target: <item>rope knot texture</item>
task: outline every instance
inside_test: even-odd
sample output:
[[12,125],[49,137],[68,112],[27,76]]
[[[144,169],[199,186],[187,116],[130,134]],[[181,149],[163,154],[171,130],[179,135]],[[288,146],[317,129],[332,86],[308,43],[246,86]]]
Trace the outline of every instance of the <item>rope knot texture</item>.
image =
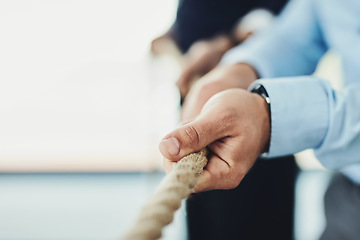
[[208,150],[205,148],[198,152],[190,154],[184,157],[179,161],[177,163],[170,173],[164,178],[162,183],[154,194],[145,205],[139,215],[135,223],[132,227],[122,239],[123,240],[153,240],[161,238],[162,229],[172,222],[175,211],[179,209],[181,205],[181,201],[189,196],[196,185],[199,177],[207,163],[207,158]]

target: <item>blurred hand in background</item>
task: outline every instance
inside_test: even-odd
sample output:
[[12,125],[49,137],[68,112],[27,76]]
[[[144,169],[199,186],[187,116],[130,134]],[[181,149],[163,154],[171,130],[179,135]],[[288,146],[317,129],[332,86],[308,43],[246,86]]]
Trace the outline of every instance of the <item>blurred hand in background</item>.
[[[263,9],[258,9],[249,12],[238,20],[231,28],[229,31],[222,31],[209,38],[202,38],[194,41],[182,56],[181,61],[183,68],[179,78],[176,83],[179,89],[182,101],[184,100],[193,85],[198,79],[206,74],[216,67],[221,60],[224,54],[233,47],[241,43],[255,33],[267,27],[271,24],[274,15],[270,11]],[[175,43],[181,38],[176,32],[176,23],[164,34],[154,39],[151,44],[151,52],[156,55],[157,55],[167,52],[174,52],[173,47],[179,45]]]
[[202,108],[207,101],[215,94],[227,89],[236,88],[247,89],[250,84],[257,79],[257,75],[254,69],[249,65],[240,63],[228,66],[220,66],[216,68],[197,81],[191,89],[188,94],[184,102],[182,109],[181,117],[184,123],[192,120],[200,113]]

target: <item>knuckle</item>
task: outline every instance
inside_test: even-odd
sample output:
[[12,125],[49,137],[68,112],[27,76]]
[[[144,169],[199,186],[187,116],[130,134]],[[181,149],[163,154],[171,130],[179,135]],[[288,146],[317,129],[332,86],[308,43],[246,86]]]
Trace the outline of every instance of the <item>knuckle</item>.
[[228,184],[227,185],[225,189],[226,190],[228,190],[233,189],[237,187],[237,185],[232,182]]
[[180,134],[182,139],[188,144],[194,145],[195,143],[195,146],[199,146],[200,141],[200,137],[198,132],[193,126],[189,125],[185,125]]
[[239,179],[233,178],[235,179],[231,179],[231,180],[227,185],[227,189],[233,189],[237,187],[240,183],[240,179]]
[[234,181],[233,181],[235,186],[234,187],[234,188],[238,186],[241,182],[245,175],[246,174],[240,173],[239,174],[238,173],[234,179]]
[[239,185],[242,180],[244,176],[242,173],[237,173],[234,172],[230,175],[233,175],[227,179],[229,180],[227,185],[228,189],[233,189],[237,187]]

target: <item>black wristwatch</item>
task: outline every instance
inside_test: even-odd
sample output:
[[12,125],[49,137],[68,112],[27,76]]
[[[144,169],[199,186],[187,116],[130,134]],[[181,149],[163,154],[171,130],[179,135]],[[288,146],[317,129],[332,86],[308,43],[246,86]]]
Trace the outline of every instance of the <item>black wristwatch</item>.
[[[251,92],[261,95],[265,100],[269,106],[270,109],[270,99],[268,94],[265,88],[262,84],[257,84],[251,91]],[[260,157],[264,158],[265,157],[267,156],[269,149],[269,145],[266,150]]]
[[269,106],[270,104],[270,99],[268,94],[265,88],[262,84],[257,84],[251,91],[251,92],[261,95],[265,100],[268,104]]

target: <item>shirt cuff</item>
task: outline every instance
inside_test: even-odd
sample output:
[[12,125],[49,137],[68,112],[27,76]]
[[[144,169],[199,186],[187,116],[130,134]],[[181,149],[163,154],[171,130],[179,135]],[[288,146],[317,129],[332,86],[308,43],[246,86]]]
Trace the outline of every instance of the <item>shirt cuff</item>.
[[256,85],[260,84],[264,86],[270,98],[271,124],[271,134],[269,151],[266,157],[277,157],[296,153],[306,149],[313,148],[320,146],[327,132],[329,119],[328,99],[326,90],[329,84],[325,81],[314,77],[294,77],[290,78],[264,79],[255,81],[249,88],[251,91]]

